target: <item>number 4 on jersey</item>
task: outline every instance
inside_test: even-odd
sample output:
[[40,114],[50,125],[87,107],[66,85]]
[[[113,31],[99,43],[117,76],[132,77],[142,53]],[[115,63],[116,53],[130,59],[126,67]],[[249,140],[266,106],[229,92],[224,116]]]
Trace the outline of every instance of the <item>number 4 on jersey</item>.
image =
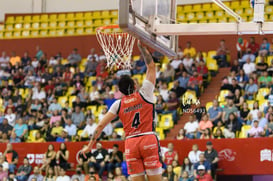
[[138,112],[136,113],[135,114],[133,119],[132,126],[133,128],[137,129],[140,123],[140,113]]

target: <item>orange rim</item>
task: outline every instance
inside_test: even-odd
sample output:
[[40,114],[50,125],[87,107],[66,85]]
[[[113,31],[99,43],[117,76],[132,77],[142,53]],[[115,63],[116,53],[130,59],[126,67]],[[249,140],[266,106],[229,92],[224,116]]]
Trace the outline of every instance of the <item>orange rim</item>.
[[108,25],[106,26],[102,26],[97,28],[96,30],[97,32],[103,30],[115,28],[119,28],[119,25]]

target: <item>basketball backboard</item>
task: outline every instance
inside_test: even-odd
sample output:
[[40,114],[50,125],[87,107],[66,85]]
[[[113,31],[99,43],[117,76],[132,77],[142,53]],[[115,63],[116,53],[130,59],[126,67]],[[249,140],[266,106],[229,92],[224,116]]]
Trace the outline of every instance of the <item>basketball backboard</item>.
[[138,39],[142,41],[150,47],[160,52],[166,56],[173,57],[171,56],[176,56],[177,40],[178,36],[174,35],[156,35],[150,31],[151,27],[151,22],[156,20],[161,22],[160,23],[168,24],[172,24],[176,23],[175,19],[176,19],[176,0],[119,0],[119,25],[122,30],[129,33],[134,35]]

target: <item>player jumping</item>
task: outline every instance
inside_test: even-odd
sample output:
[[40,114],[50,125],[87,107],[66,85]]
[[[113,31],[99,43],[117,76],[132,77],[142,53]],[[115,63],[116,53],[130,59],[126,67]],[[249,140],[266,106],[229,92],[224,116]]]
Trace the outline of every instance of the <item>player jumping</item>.
[[138,41],[138,47],[145,61],[147,69],[146,74],[146,80],[143,81],[143,85],[138,92],[136,90],[134,80],[129,76],[121,76],[120,80],[118,84],[119,89],[123,96],[120,100],[115,101],[107,113],[98,125],[87,147],[82,150],[82,153],[89,151],[92,147],[96,140],[100,135],[105,126],[118,115],[123,124],[126,138],[125,143],[125,155],[129,173],[133,181],[145,181],[145,173],[150,181],[162,181],[162,165],[160,161],[160,149],[157,137],[154,131],[155,127],[154,122],[155,115],[153,93],[156,80],[156,71],[155,64],[151,55],[147,49]]

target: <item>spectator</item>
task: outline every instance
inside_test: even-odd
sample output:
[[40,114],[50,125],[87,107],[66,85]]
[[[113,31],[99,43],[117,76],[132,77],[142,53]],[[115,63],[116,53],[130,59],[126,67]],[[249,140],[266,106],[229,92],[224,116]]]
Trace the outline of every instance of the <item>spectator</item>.
[[184,173],[183,171],[179,180],[180,181],[190,181],[193,179],[189,178],[189,175],[187,171],[184,171]]
[[52,127],[51,134],[50,132],[51,136],[55,139],[53,140],[56,141],[56,138],[59,136],[61,136],[63,129],[62,125],[61,127],[61,122],[60,121],[56,121],[53,125],[55,126]]
[[14,131],[16,135],[19,139],[20,138],[21,141],[25,141],[24,140],[27,135],[28,128],[26,124],[25,125],[23,121],[21,118],[17,120],[17,125],[16,123],[13,129],[13,133]]
[[[273,115],[271,112],[268,116],[267,132],[267,133],[269,137],[273,137]],[[0,160],[0,165],[1,163],[1,158]]]
[[250,111],[248,107],[248,104],[245,102],[244,101],[242,108],[240,110],[240,117],[242,121],[242,124],[246,124],[248,119],[248,115]]
[[266,61],[267,61],[266,57],[260,57],[260,59],[258,63],[256,64],[256,68],[258,75],[261,75],[262,72],[267,71],[268,67],[268,65]]
[[225,137],[226,138],[235,138],[236,132],[241,130],[241,126],[239,121],[235,115],[234,113],[230,113],[228,119],[226,123],[225,121],[225,130],[224,128],[223,133]]
[[203,83],[203,79],[202,76],[198,75],[198,74],[195,70],[193,73],[193,76],[191,76],[188,82],[188,89],[194,90],[196,93],[197,97],[201,96],[200,95],[199,87],[201,87]]
[[245,53],[248,46],[248,44],[247,40],[244,40],[244,39],[240,37],[239,39],[238,37],[238,42],[236,43],[237,55],[238,59],[241,59],[242,57]]
[[200,153],[199,157],[199,161],[198,162],[194,164],[194,175],[196,178],[198,174],[197,170],[198,172],[198,167],[201,165],[205,167],[205,169],[204,169],[207,174],[211,175],[211,166],[209,162],[205,159],[205,155],[204,153]]
[[179,118],[177,117],[179,116],[177,110],[179,107],[179,101],[177,97],[176,93],[171,91],[169,96],[169,100],[167,101],[166,106],[167,107],[165,112],[163,113],[172,113],[172,118],[174,123],[176,124]]
[[41,50],[40,46],[36,46],[36,53],[35,57],[39,60],[41,60],[41,59],[44,55],[43,51]]
[[183,89],[183,92],[186,92],[189,80],[189,78],[186,71],[183,71],[182,76],[179,76],[177,80],[179,83],[179,87]]
[[24,51],[23,57],[22,55],[21,60],[22,66],[26,66],[28,61],[29,63],[31,60],[31,59],[27,51],[25,53]]
[[85,175],[84,181],[95,181],[99,180],[99,175],[96,173],[94,168],[92,167],[90,167],[88,172],[89,173]]
[[9,120],[8,121],[8,124],[13,127],[15,126],[16,120],[16,116],[13,112],[12,114],[12,109],[8,109],[7,112],[7,114],[5,114],[5,119]]
[[10,136],[13,129],[13,127],[8,123],[8,119],[6,118],[4,118],[2,123],[0,125],[0,136],[1,138],[3,134],[5,134],[9,136]]
[[87,135],[88,137],[93,135],[95,130],[97,126],[97,124],[95,123],[93,118],[87,118],[87,124],[84,129],[80,136],[81,136],[81,138],[87,137],[85,136]]
[[46,99],[46,95],[44,91],[44,89],[43,91],[40,84],[39,83],[35,89],[34,87],[32,99],[34,100],[37,99],[41,101],[45,100]]
[[6,149],[3,154],[4,154],[5,157],[9,165],[9,172],[11,173],[15,173],[16,166],[18,162],[18,153],[14,150],[13,149],[12,144],[8,143],[6,147]]
[[[47,173],[49,169],[49,167],[50,167],[54,168],[56,165],[56,150],[55,152],[54,147],[51,143],[48,147],[48,149],[44,156],[43,164],[40,169],[42,170],[45,169],[46,171]],[[34,170],[35,172],[35,167]],[[38,172],[39,174],[39,171]]]
[[163,180],[167,178],[167,180],[172,181],[177,181],[178,180],[177,175],[175,175],[174,171],[173,173],[173,169],[172,165],[168,165],[167,168],[166,172],[164,173],[163,173],[162,177],[163,175]]
[[133,70],[133,74],[142,74],[146,72],[146,65],[143,57],[140,57],[140,59],[136,61],[135,68]]
[[15,132],[12,132],[9,140],[10,143],[19,143],[22,141],[17,137]]
[[33,174],[30,175],[28,179],[28,181],[33,181],[33,179],[36,179],[36,181],[43,181],[43,177],[40,173],[40,170],[38,166],[35,166],[33,170]]
[[194,114],[193,114],[189,116],[189,121],[185,124],[184,129],[186,133],[186,137],[190,139],[194,139],[198,130],[198,123],[196,119],[195,118]]
[[260,47],[258,46],[260,45],[255,42],[255,38],[254,37],[250,37],[250,41],[248,45],[248,49],[250,49],[251,53],[251,54],[255,55],[256,58],[258,55],[259,49]]
[[165,100],[164,102],[162,95],[158,95],[156,101],[155,105],[155,109],[156,113],[160,114],[161,112],[162,114],[166,106]]
[[211,167],[211,173],[212,177],[214,177],[216,173],[216,170],[218,166],[218,162],[219,160],[217,151],[213,148],[213,145],[211,141],[208,141],[206,144],[207,149],[206,149],[204,153],[206,161],[208,161],[210,163]]
[[226,137],[224,136],[221,128],[216,128],[216,130],[214,136],[215,139],[221,139]]
[[82,174],[82,168],[79,166],[78,165],[75,172],[76,173],[72,175],[71,180],[72,181],[76,180],[79,181],[84,181],[85,176],[86,175]]
[[189,178],[192,179],[195,177],[193,176],[194,170],[194,166],[190,161],[188,157],[185,157],[183,161],[181,172],[182,177],[183,175],[184,174],[182,173],[187,172]]
[[265,87],[269,87],[270,83],[271,85],[272,78],[273,77],[269,76],[267,71],[263,71],[262,74],[258,79],[258,86],[261,88]]
[[[260,111],[258,111],[257,115],[257,119],[259,123],[258,126],[264,128],[262,129],[266,129],[267,126],[266,125],[268,124],[268,120],[264,117],[262,112]],[[252,121],[252,125],[253,127],[253,123]]]
[[216,60],[217,60],[218,65],[220,65],[220,67],[228,66],[227,65],[227,54],[229,53],[228,49],[227,49],[225,44],[225,40],[221,40],[220,43],[220,45],[218,49],[217,48],[217,52],[216,54],[213,58]]
[[174,172],[176,176],[177,174],[178,179],[181,175],[181,165],[180,167],[178,161],[174,160],[172,163],[173,168],[173,172]]
[[72,52],[67,58],[69,62],[70,65],[74,67],[77,67],[79,64],[82,58],[81,57],[79,53],[78,55],[78,49],[76,48],[74,48]]
[[6,68],[8,67],[10,58],[7,56],[5,50],[4,52],[3,50],[2,55],[0,58],[0,64],[1,68],[5,69]]
[[56,181],[70,181],[70,177],[67,175],[66,174],[66,170],[64,168],[60,168],[60,174],[56,179]]
[[213,100],[213,106],[208,109],[208,112],[209,120],[211,120],[214,126],[216,126],[219,120],[220,122],[222,114],[223,111],[221,107],[219,105],[217,100],[215,100],[217,99]]
[[[77,160],[78,162],[77,168],[79,167],[84,170],[85,174],[88,174],[88,164],[90,160],[89,159],[91,158],[92,154],[91,152],[87,152],[87,154],[86,152],[84,157],[84,155],[80,153],[79,155],[79,159]],[[88,145],[83,145],[83,147],[85,147]]]
[[208,77],[208,70],[207,66],[206,66],[204,61],[200,61],[197,67],[197,70],[198,74],[202,75],[204,79],[207,79]]
[[69,117],[66,122],[65,127],[64,129],[67,130],[69,138],[70,137],[72,137],[76,135],[77,133],[77,128],[75,124],[73,124],[71,119]]
[[169,92],[168,88],[167,83],[163,82],[165,83],[162,83],[161,87],[159,89],[159,93],[162,97],[165,102],[167,102],[169,99]]
[[188,73],[192,72],[192,66],[194,62],[193,59],[189,53],[187,54],[186,54],[185,58],[183,60],[183,64],[185,68],[187,71],[188,72],[190,72]]
[[44,181],[55,181],[56,179],[56,175],[54,173],[54,169],[51,167],[49,167],[47,172],[43,180]]
[[68,135],[68,131],[64,129],[62,129],[61,135],[58,135],[55,141],[58,142],[66,142],[70,141],[70,137]]
[[241,88],[245,88],[244,87],[248,81],[249,80],[247,74],[246,76],[243,69],[240,69],[239,74],[238,76],[237,74],[236,80],[237,78],[238,84],[239,84]]
[[246,60],[246,62],[243,66],[243,70],[246,75],[249,75],[255,71],[256,71],[256,68],[255,63],[251,62],[251,59],[248,57]]
[[43,138],[40,131],[39,131],[37,132],[36,132],[34,140],[31,141],[34,142],[39,143],[46,142],[44,138],[44,136]]
[[257,120],[258,119],[259,105],[258,101],[255,101],[253,104],[253,108],[252,109],[249,113],[248,118],[249,116],[249,122],[248,120],[247,124],[252,124],[252,122],[250,121]]
[[196,177],[196,179],[202,181],[200,180],[205,181],[213,181],[213,180],[210,174],[208,173],[206,173],[206,167],[203,165],[199,165],[197,169],[198,173]]
[[72,113],[72,115],[71,119],[73,123],[74,124],[79,128],[81,129],[81,127],[82,129],[85,123],[84,117],[84,113],[81,111],[79,106],[76,106],[75,108],[75,112]]
[[114,144],[113,147],[113,151],[110,153],[109,158],[109,164],[108,162],[107,168],[108,172],[112,172],[113,174],[113,172],[116,168],[120,167],[123,160],[123,154],[119,149],[118,151],[119,147],[117,144]]
[[198,133],[197,137],[200,138],[201,135],[200,134],[204,133],[207,128],[209,128],[211,130],[213,126],[212,122],[210,121],[208,115],[206,114],[204,114],[201,121],[199,123]]
[[229,114],[233,113],[237,116],[238,109],[237,108],[234,104],[233,98],[232,100],[229,96],[227,100],[227,105],[225,105],[225,107],[223,109],[222,120],[224,123],[228,120]]
[[171,165],[173,161],[173,160],[177,160],[178,162],[178,155],[177,151],[174,151],[174,147],[173,143],[169,143],[168,146],[168,150],[169,151],[165,152],[163,159],[163,162],[168,165]]
[[[6,181],[8,178],[8,172],[3,169],[3,165],[0,164],[0,180],[2,181]],[[20,181],[20,180],[19,179],[19,181]]]
[[56,171],[54,171],[58,174],[57,175],[61,174],[61,169],[62,167],[65,171],[66,170],[70,168],[70,164],[68,163],[69,155],[69,149],[68,151],[65,143],[61,143],[60,145],[60,149],[58,151],[56,155],[56,162],[57,164],[55,168],[56,168]]
[[25,157],[23,161],[23,165],[21,165],[18,169],[16,176],[16,179],[19,181],[27,181],[27,179],[29,176],[32,170],[32,166],[29,163],[29,161],[27,157]]
[[199,159],[199,155],[202,153],[199,149],[197,144],[194,144],[192,147],[192,151],[189,152],[188,157],[191,163],[194,164],[200,161]]
[[186,55],[188,55],[189,53],[190,57],[195,58],[196,54],[196,49],[193,47],[192,46],[190,41],[189,40],[186,44],[186,48],[183,50],[183,54]]
[[178,140],[183,140],[187,138],[186,135],[186,133],[184,129],[182,127],[179,131],[177,136],[175,136],[175,139]]
[[115,169],[115,173],[114,180],[125,181],[127,181],[126,177],[123,175],[122,176],[122,171],[120,167],[116,167]]
[[260,44],[259,56],[263,57],[267,56],[270,50],[270,43],[269,43],[267,38],[264,38],[261,45]]
[[163,73],[163,81],[166,82],[171,82],[174,78],[175,74],[175,70],[174,69],[171,65],[170,63],[168,64],[167,65],[167,66]]
[[4,155],[0,155],[0,165],[4,166],[3,167],[3,171],[4,171],[8,172],[9,168],[9,164],[8,163],[5,159],[5,156]]
[[252,78],[249,79],[249,84],[246,85],[245,90],[245,99],[252,100],[253,100],[255,95],[258,91],[258,87],[257,84],[254,83],[254,79]]
[[56,111],[60,112],[62,109],[61,105],[58,103],[56,98],[54,97],[52,102],[49,106],[48,111],[52,112]]
[[107,162],[109,161],[109,155],[107,151],[103,148],[102,147],[101,143],[97,143],[96,146],[96,151],[92,154],[91,158],[91,162],[89,162],[89,168],[91,167],[95,168],[98,172],[100,178],[101,178],[103,173],[107,166]]
[[200,139],[213,139],[214,137],[210,128],[206,128],[202,133],[200,137]]
[[255,63],[256,57],[253,53],[252,55],[250,48],[249,50],[248,48],[246,52],[240,60],[239,59],[240,67],[244,67],[242,66],[246,63],[247,59],[251,59],[249,60],[253,63]]
[[172,69],[176,70],[180,67],[179,66],[182,62],[182,60],[177,57],[176,56],[173,60],[172,58],[170,65],[174,68]]
[[248,137],[253,138],[263,137],[265,134],[264,129],[261,127],[259,127],[259,123],[258,120],[254,120],[253,122],[254,122],[252,127],[248,132]]

